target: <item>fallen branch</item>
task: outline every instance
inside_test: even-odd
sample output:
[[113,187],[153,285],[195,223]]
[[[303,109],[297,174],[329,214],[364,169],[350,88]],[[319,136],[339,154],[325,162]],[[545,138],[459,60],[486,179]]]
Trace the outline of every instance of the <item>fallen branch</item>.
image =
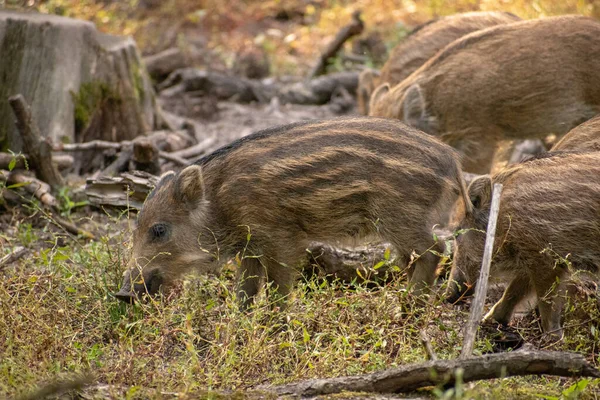
[[207,138],[193,146],[171,153],[172,156],[176,156],[184,159],[188,159],[196,157],[205,153],[216,141],[215,137],[207,137]]
[[32,168],[35,172],[37,177],[43,181],[48,183],[53,189],[64,185],[62,177],[53,163],[52,164],[51,148],[50,144],[41,136],[39,129],[33,120],[31,111],[24,98],[21,94],[9,98],[9,102],[16,118],[16,126],[22,136],[24,152],[29,155]]
[[176,71],[159,87],[162,88],[161,95],[167,97],[175,97],[185,93],[193,93],[198,96],[213,96],[217,99],[235,101],[243,103],[252,102],[268,103],[276,96],[282,104],[302,104],[307,105],[314,104],[318,105],[328,103],[337,89],[342,86],[348,93],[355,93],[358,85],[358,72],[342,72],[325,75],[311,80],[288,84],[281,84],[274,82],[267,83],[234,77],[212,71],[199,70],[191,68]]
[[0,181],[5,182],[7,186],[16,185],[23,188],[37,198],[43,204],[50,207],[54,207],[58,204],[55,198],[51,193],[51,189],[48,184],[33,177],[24,174],[20,171],[15,171],[9,172],[0,170]]
[[159,152],[159,156],[164,159],[175,163],[181,166],[186,166],[190,164],[190,162],[189,161],[174,154],[160,151],[162,152]]
[[492,201],[489,216],[484,253],[480,274],[476,285],[474,298],[471,304],[471,309],[468,322],[465,328],[464,340],[460,358],[464,359],[472,356],[474,344],[479,324],[483,314],[483,309],[487,293],[488,282],[496,229],[496,225],[500,206],[500,197],[502,190],[502,184],[494,184],[493,189]]
[[0,258],[0,270],[1,270],[6,266],[11,263],[19,259],[24,256],[27,252],[27,248],[20,246],[18,246],[14,248],[12,252]]
[[112,176],[117,174],[128,170],[129,163],[131,159],[133,154],[133,150],[131,146],[123,147],[117,156],[115,160],[108,165],[105,169],[100,172],[100,175],[105,176]]
[[361,33],[364,29],[364,24],[360,17],[360,11],[355,11],[352,15],[352,21],[338,32],[334,39],[320,56],[316,64],[310,72],[309,74],[309,78],[313,78],[316,76],[324,74],[327,66],[332,58],[336,55],[346,41],[350,38]]
[[92,241],[96,237],[90,232],[85,230],[78,227],[74,224],[62,218],[57,215],[53,215],[48,219],[52,222],[59,227],[64,229],[65,231],[74,235],[79,235],[87,239],[91,239]]
[[166,78],[169,74],[178,69],[183,68],[187,65],[187,61],[185,55],[180,49],[175,47],[176,48],[171,48],[150,56],[144,57],[143,60],[146,66],[146,69],[151,77],[156,81],[160,81]]
[[[31,161],[29,156],[20,154],[15,156],[15,155],[8,153],[0,152],[0,169],[7,169],[12,161],[15,160],[14,169],[32,169],[31,165]],[[69,168],[73,165],[74,161],[73,157],[69,155],[58,155],[54,154],[52,157],[52,163],[56,165],[59,170],[64,170]]]
[[64,143],[56,144],[53,148],[53,150],[58,151],[72,152],[75,151],[88,151],[93,150],[95,151],[112,149],[119,150],[125,146],[131,145],[131,141],[113,142],[98,140],[93,140],[88,142],[82,143]]
[[493,354],[465,359],[447,360],[436,360],[404,366],[364,375],[310,380],[278,386],[261,386],[257,389],[274,392],[278,395],[290,395],[309,397],[344,392],[342,391],[387,393],[410,392],[421,388],[439,385],[453,385],[457,378],[457,370],[461,370],[461,378],[465,383],[478,380],[503,378],[513,376],[536,375],[548,375],[568,377],[600,377],[600,371],[589,364],[583,355],[565,352],[528,351],[522,350],[516,352]]

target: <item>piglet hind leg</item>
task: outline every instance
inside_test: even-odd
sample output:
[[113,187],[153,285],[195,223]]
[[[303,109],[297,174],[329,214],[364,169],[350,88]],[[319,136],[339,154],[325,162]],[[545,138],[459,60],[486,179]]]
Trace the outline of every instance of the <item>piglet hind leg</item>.
[[567,271],[562,266],[556,266],[552,264],[545,264],[544,267],[530,272],[530,276],[537,295],[541,321],[543,331],[548,338],[557,339],[562,339],[563,335],[563,331],[561,325],[561,318],[566,296]]
[[508,285],[505,290],[502,297],[484,317],[484,321],[489,322],[494,321],[503,325],[507,326],[512,318],[514,311],[518,304],[530,294],[533,289],[531,281],[529,277],[526,273],[518,273]]

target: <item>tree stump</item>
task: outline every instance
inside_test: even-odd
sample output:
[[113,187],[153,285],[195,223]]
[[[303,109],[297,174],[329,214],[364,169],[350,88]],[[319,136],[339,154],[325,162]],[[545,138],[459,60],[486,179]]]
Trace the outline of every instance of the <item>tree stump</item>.
[[[22,140],[16,128],[8,102],[9,97],[20,92],[31,106],[33,120],[40,126],[42,135],[55,143],[67,142],[74,143],[97,139],[113,141],[129,140],[154,128],[157,109],[154,94],[134,41],[129,37],[112,36],[98,32],[92,23],[51,15],[0,11],[0,113],[0,150],[22,151]],[[83,159],[89,158],[89,154],[81,153]]]

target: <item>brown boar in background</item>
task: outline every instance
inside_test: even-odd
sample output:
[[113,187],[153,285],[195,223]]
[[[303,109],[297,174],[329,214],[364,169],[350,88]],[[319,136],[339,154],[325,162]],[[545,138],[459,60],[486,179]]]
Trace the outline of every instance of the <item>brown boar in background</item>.
[[467,156],[463,162],[464,170],[475,173],[489,173],[497,141],[504,139],[509,140],[542,137],[550,133],[561,135],[600,112],[600,75],[597,70],[600,63],[600,23],[590,18],[578,16],[563,16],[506,24],[474,32],[450,44],[410,76],[392,89],[386,85],[379,86],[371,98],[370,115],[399,119],[426,132],[437,136]]
[[453,15],[435,19],[415,28],[404,40],[393,49],[388,60],[382,68],[380,73],[371,69],[367,69],[360,73],[357,97],[359,112],[364,115],[369,115],[369,100],[375,88],[381,84],[387,83],[393,86],[401,82],[424,64],[439,51],[457,39],[470,33],[493,26],[520,21],[519,17],[507,12],[472,12]]
[[237,254],[241,260],[239,298],[246,305],[251,301],[265,280],[273,283],[280,295],[287,295],[295,280],[298,264],[307,257],[306,250],[311,242],[335,243],[350,239],[358,240],[375,236],[395,246],[401,261],[408,263],[414,250],[421,255],[409,271],[409,280],[418,293],[434,281],[438,258],[427,250],[433,245],[432,227],[444,220],[457,199],[468,202],[464,183],[455,151],[436,139],[398,121],[369,118],[350,118],[291,124],[257,132],[220,149],[179,173],[164,176],[145,202],[133,234],[130,270],[117,297],[125,301],[132,301],[135,294],[155,292],[184,273],[196,270],[202,273],[217,272],[221,264]]
[[579,151],[583,152],[590,151],[600,151],[600,115],[599,115],[574,128],[570,131],[551,148],[551,151]]
[[473,288],[479,276],[483,254],[493,183],[503,183],[490,277],[507,281],[508,285],[500,301],[494,305],[485,318],[504,324],[509,324],[516,306],[532,292],[537,295],[543,331],[562,337],[560,318],[564,301],[565,285],[572,269],[598,275],[600,262],[600,153],[547,153],[544,158],[532,159],[508,168],[492,177],[484,176],[476,178],[469,186],[468,193],[474,209],[457,225],[466,232],[457,237],[448,291],[448,300],[454,302]]

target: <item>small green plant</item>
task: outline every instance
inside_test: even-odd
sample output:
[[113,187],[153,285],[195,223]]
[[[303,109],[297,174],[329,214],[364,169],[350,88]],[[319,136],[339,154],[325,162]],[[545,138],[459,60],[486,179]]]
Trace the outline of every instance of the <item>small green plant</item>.
[[66,186],[59,189],[58,195],[59,209],[61,216],[69,216],[74,209],[88,205],[89,201],[85,200],[76,202],[71,199],[71,189]]
[[573,400],[580,399],[582,395],[590,384],[595,385],[600,384],[600,379],[591,380],[586,378],[579,380],[567,388],[562,391],[559,396],[555,396],[539,395],[540,398],[547,400]]

